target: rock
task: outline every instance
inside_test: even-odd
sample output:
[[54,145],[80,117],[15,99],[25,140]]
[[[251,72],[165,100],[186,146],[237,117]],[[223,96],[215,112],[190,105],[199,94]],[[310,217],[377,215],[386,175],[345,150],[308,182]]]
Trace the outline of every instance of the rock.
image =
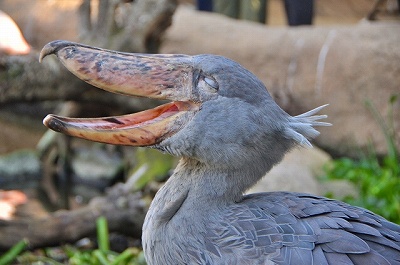
[[247,192],[250,193],[272,191],[285,191],[302,192],[324,196],[328,194],[334,194],[336,198],[342,198],[348,195],[356,195],[357,192],[354,186],[350,183],[346,181],[329,181],[321,183],[318,177],[323,176],[323,167],[332,160],[329,154],[318,148],[307,149],[305,148],[297,148],[287,154],[281,163],[277,165],[269,172],[253,187]]
[[3,53],[10,55],[22,55],[30,53],[30,47],[24,38],[20,30],[16,24],[12,19],[12,18],[5,13],[0,10],[0,27],[3,29],[0,34],[0,54]]
[[333,198],[341,200],[343,200],[347,197],[358,198],[359,196],[359,192],[354,184],[346,180],[341,180],[337,179],[339,180],[332,180],[320,183],[320,194],[325,196],[328,195]]
[[79,18],[77,10],[82,2],[78,0],[60,1],[52,2],[31,0],[33,1],[15,0],[4,0],[0,2],[0,9],[10,15],[20,27],[23,34],[30,44],[38,49],[47,43],[55,39],[67,39],[71,41],[78,41],[78,36],[77,31],[79,23]]
[[[298,114],[323,104],[331,104],[322,112],[329,115],[329,120],[334,126],[320,129],[321,134],[316,141],[318,145],[337,154],[358,155],[359,147],[365,148],[372,142],[378,153],[386,153],[386,145],[383,133],[371,114],[365,106],[365,101],[370,100],[381,114],[385,115],[390,108],[388,103],[391,96],[400,93],[400,50],[398,46],[400,39],[399,23],[363,23],[358,25],[321,27],[278,27],[274,28],[255,23],[230,19],[219,14],[198,12],[181,6],[175,14],[173,24],[168,31],[160,53],[176,53],[193,54],[210,53],[223,55],[237,61],[254,73],[262,80],[279,105],[291,114]],[[394,121],[400,121],[400,100],[393,105]],[[400,123],[396,122],[394,130],[400,138]]]
[[39,158],[35,151],[29,150],[19,150],[6,155],[0,156],[0,189],[23,189],[29,187],[37,187],[41,178],[42,173]]
[[0,220],[11,220],[15,212],[17,206],[26,203],[27,199],[26,195],[22,192],[17,190],[12,190],[8,191],[0,190]]
[[122,174],[124,167],[124,162],[119,150],[109,150],[99,143],[94,145],[83,145],[74,150],[74,155],[71,159],[71,164],[73,175],[74,188],[79,190],[78,187],[82,185],[90,189],[99,190],[103,190],[121,179]]

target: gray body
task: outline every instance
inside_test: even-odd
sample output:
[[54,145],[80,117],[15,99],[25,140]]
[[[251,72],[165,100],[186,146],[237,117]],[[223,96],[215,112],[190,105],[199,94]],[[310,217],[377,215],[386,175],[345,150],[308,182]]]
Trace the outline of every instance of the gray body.
[[212,55],[154,55],[122,53],[64,41],[55,41],[46,45],[41,52],[40,60],[50,54],[55,54],[70,71],[87,82],[109,91],[130,95],[173,100],[155,110],[149,110],[142,114],[92,119],[77,119],[48,115],[44,120],[45,126],[66,134],[100,142],[138,146],[149,146],[182,158],[173,175],[155,196],[145,220],[142,239],[146,259],[149,265],[208,264],[336,264],[396,264],[400,265],[400,227],[366,210],[328,199],[304,194],[281,192],[255,194],[243,196],[244,192],[253,185],[284,157],[286,152],[298,145],[311,147],[310,141],[320,133],[313,127],[330,125],[320,121],[326,115],[315,115],[323,106],[294,117],[283,111],[274,101],[260,80],[239,64],[224,57]]
[[[160,143],[156,148],[183,157],[172,176],[157,194],[146,217],[142,237],[145,254],[148,264],[335,264],[400,264],[400,227],[364,209],[353,207],[344,203],[310,195],[284,192],[262,193],[243,196],[243,192],[253,185],[283,157],[285,153],[298,144],[309,146],[308,140],[319,134],[312,126],[328,125],[317,120],[326,116],[313,116],[320,108],[298,116],[292,117],[278,107],[259,80],[244,68],[228,59],[216,56],[205,55],[194,57],[193,67],[213,77],[220,87],[215,95],[209,94],[198,113],[181,131]],[[200,89],[195,84],[191,90]]]
[[[400,264],[400,227],[366,210],[340,202],[306,194],[284,192],[260,193],[243,196],[238,202],[228,202],[220,197],[214,186],[203,183],[196,187],[191,178],[201,178],[197,173],[182,175],[177,171],[158,193],[149,210],[143,230],[143,244],[148,264],[319,264],[358,264],[362,265],[373,264]],[[204,184],[205,190],[201,197],[196,195],[196,188],[200,189]]]

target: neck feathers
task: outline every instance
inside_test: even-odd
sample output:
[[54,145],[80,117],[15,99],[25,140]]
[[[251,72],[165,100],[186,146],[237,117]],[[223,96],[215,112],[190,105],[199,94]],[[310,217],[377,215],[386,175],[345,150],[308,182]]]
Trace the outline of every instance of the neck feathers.
[[305,147],[311,148],[312,146],[309,140],[314,138],[320,134],[313,126],[329,126],[332,124],[324,122],[320,122],[319,120],[327,118],[327,115],[313,115],[317,113],[322,109],[327,106],[327,104],[318,107],[305,113],[292,117],[291,116],[289,120],[288,125],[284,130],[283,134],[285,138],[294,140],[298,144]]

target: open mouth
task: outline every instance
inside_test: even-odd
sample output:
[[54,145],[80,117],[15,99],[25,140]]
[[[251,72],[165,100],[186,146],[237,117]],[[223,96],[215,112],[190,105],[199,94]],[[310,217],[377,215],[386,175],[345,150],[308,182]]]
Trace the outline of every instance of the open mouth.
[[70,71],[81,79],[100,88],[116,93],[160,99],[170,99],[175,101],[141,112],[120,116],[96,118],[71,118],[49,115],[43,121],[46,126],[53,130],[69,135],[99,142],[122,145],[147,146],[156,144],[180,130],[186,123],[199,109],[200,105],[192,101],[183,88],[191,84],[190,67],[187,57],[180,55],[174,56],[133,54],[110,51],[64,41],[55,41],[46,45],[41,52],[40,61],[49,54],[55,54],[66,67]]

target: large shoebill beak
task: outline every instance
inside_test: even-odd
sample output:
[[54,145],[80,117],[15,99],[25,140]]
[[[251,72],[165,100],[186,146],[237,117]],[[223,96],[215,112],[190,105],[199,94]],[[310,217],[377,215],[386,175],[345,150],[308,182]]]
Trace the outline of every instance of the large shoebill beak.
[[40,54],[39,62],[48,55],[55,54],[68,70],[81,79],[97,87],[111,92],[134,96],[139,96],[157,99],[169,99],[171,102],[152,109],[129,115],[89,119],[81,118],[68,118],[49,114],[42,122],[51,129],[69,135],[94,141],[113,144],[139,146],[148,146],[156,144],[180,130],[199,108],[199,104],[193,103],[192,88],[193,70],[191,64],[191,57],[183,55],[154,55],[122,53],[65,41],[55,41],[45,45]]

